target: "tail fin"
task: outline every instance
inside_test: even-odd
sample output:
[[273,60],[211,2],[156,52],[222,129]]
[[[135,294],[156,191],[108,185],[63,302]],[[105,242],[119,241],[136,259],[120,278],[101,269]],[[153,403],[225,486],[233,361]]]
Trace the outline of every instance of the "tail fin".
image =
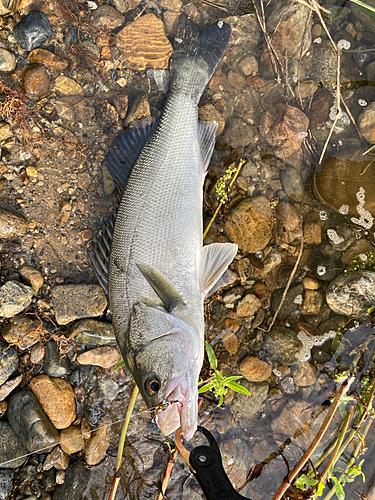
[[198,89],[194,89],[199,96],[203,93],[204,88],[210,79],[217,65],[221,59],[227,47],[231,33],[231,28],[229,24],[219,21],[206,26],[202,30],[185,16],[181,14],[177,30],[170,66],[171,82],[171,88],[182,88],[184,80],[190,80],[195,73],[200,73],[199,83],[197,80],[197,75],[195,75],[195,86],[201,87]]

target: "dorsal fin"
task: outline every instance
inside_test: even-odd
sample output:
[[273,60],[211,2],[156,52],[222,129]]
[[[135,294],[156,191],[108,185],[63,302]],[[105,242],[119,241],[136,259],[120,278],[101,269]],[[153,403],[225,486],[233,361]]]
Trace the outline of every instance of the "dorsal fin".
[[115,182],[121,195],[132,168],[143,148],[152,136],[158,125],[159,120],[155,120],[147,117],[128,129],[123,131],[118,135],[105,159],[105,164],[108,170]]
[[218,281],[227,269],[237,253],[238,248],[236,244],[228,243],[214,243],[202,247],[199,271],[199,281],[202,293],[205,297]]

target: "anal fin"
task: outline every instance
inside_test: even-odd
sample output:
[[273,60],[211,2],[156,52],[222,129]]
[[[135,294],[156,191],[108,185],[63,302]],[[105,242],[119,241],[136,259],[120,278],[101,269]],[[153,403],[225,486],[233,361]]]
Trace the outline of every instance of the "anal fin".
[[204,171],[206,172],[208,168],[214,149],[215,144],[216,132],[219,124],[215,121],[198,121],[198,138],[200,146],[204,167]]

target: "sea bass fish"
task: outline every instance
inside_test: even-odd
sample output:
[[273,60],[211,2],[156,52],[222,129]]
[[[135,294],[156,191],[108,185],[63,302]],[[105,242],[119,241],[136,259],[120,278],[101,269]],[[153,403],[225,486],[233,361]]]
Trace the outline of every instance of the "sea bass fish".
[[93,261],[100,283],[108,292],[113,325],[125,364],[131,372],[148,407],[152,408],[167,400],[171,403],[155,417],[163,435],[169,435],[180,427],[183,435],[188,440],[195,434],[198,417],[198,382],[204,356],[204,298],[220,279],[237,253],[237,246],[230,243],[203,245],[203,183],[214,146],[217,122],[198,122],[198,102],[227,46],[231,32],[230,25],[220,21],[201,29],[181,15],[177,31],[170,66],[170,87],[164,111],[158,123],[142,122],[135,128],[122,132],[106,159],[106,165],[122,194],[114,225],[105,231],[93,255]]

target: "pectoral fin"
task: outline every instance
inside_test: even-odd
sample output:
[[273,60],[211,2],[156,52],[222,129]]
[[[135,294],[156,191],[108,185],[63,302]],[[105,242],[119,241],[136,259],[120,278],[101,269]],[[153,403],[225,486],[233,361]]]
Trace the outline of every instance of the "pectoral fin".
[[163,303],[165,307],[169,312],[173,310],[176,306],[185,304],[183,299],[179,292],[175,288],[162,274],[157,271],[150,266],[146,265],[137,264],[138,269],[139,269],[147,281],[159,297]]
[[216,243],[204,246],[201,252],[201,256],[199,272],[199,279],[201,290],[204,296],[208,295],[211,290],[213,290],[215,285],[223,275],[234,258],[238,249],[237,245],[230,243]]

